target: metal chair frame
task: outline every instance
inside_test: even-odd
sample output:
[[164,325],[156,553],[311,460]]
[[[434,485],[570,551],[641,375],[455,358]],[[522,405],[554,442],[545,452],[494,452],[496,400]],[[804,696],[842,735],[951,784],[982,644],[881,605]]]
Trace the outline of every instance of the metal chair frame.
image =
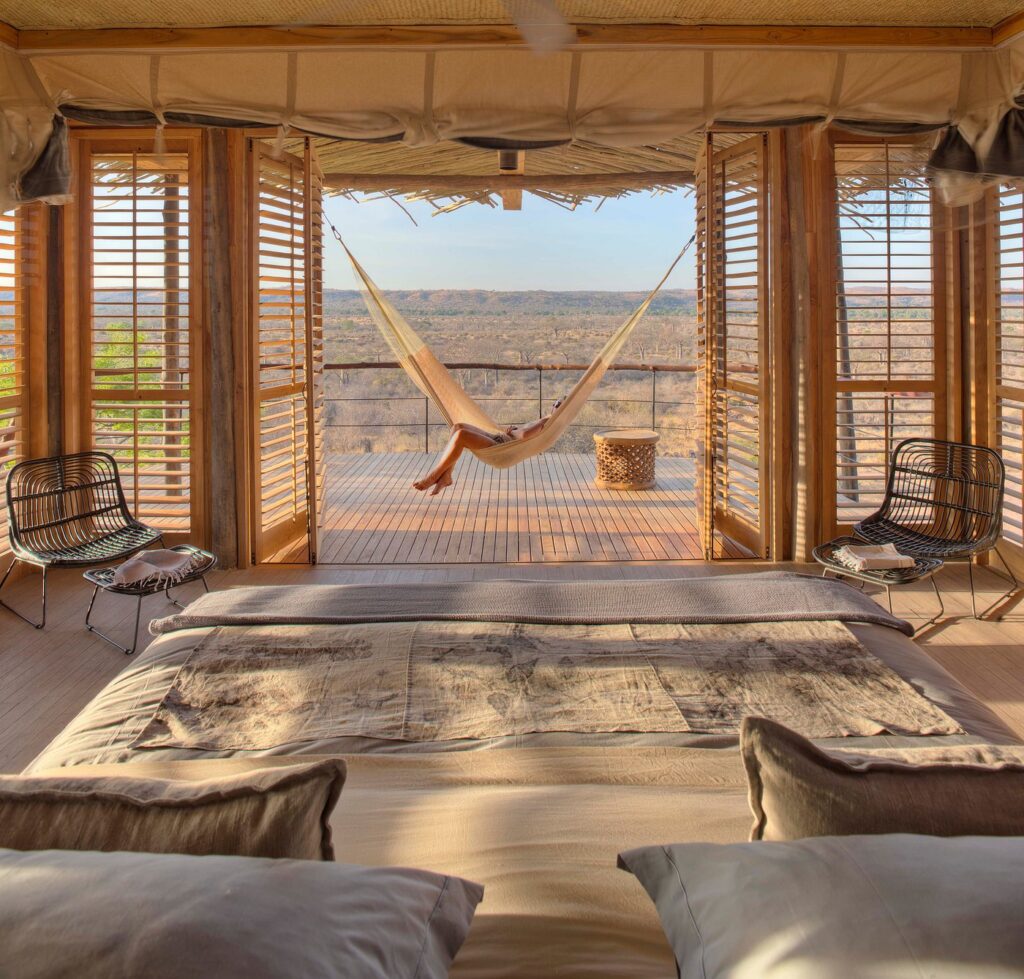
[[978,617],[973,565],[975,556],[994,551],[1009,575],[1008,579],[990,568],[991,573],[1012,584],[1004,599],[1021,586],[998,546],[1001,529],[1006,469],[998,453],[988,447],[936,439],[905,439],[895,447],[890,460],[884,499],[879,510],[853,526],[854,535],[865,542],[894,544],[901,552],[916,557],[966,561],[968,566],[973,616]]
[[38,630],[45,627],[47,606],[47,570],[52,567],[91,567],[120,560],[153,544],[163,544],[162,533],[138,521],[129,511],[115,458],[104,452],[88,451],[78,453],[24,461],[12,467],[5,482],[10,545],[13,557],[0,582],[1,591],[18,562],[42,568],[41,620],[37,622],[0,599],[1,605]]

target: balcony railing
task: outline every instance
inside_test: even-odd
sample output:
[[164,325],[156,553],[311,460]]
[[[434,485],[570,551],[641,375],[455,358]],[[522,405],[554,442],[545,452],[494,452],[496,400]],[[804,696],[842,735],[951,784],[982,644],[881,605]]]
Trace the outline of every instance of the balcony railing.
[[[419,433],[416,448],[424,452],[436,451],[447,437],[447,426],[427,397],[408,393],[411,387],[397,361],[326,363],[324,367],[328,381],[325,400],[328,407],[325,425],[329,433],[329,451],[388,451],[371,444],[369,433],[400,430],[408,434]],[[663,435],[662,449],[673,455],[690,456],[696,437],[696,383],[691,380],[689,397],[679,397],[678,389],[683,376],[695,377],[698,369],[694,365],[619,363],[608,368],[615,380],[600,387],[566,435],[618,427],[649,427]],[[590,365],[567,363],[563,364],[460,362],[445,365],[460,377],[476,401],[495,404],[495,416],[510,422],[527,421],[529,416],[546,414],[555,398],[563,394]],[[365,391],[343,397],[339,392],[367,372],[393,372],[393,391],[378,394]],[[398,420],[380,420],[381,414],[391,419],[402,405],[412,409]],[[350,432],[362,432],[359,450],[351,445]],[[502,377],[510,380],[513,390],[498,392]],[[618,380],[625,389],[622,396],[611,396]],[[415,448],[408,438],[401,440],[405,451]],[[557,387],[551,382],[560,374],[566,383]],[[582,451],[582,442],[577,435],[576,449]],[[522,381],[526,380],[530,390],[524,391]]]

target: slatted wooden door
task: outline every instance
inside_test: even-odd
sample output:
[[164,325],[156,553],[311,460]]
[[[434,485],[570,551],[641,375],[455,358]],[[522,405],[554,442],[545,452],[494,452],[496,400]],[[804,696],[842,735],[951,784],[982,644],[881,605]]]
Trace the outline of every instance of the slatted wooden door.
[[834,383],[825,394],[826,439],[834,446],[833,463],[823,467],[824,511],[833,513],[832,534],[847,533],[855,522],[875,511],[883,500],[889,455],[900,440],[913,437],[944,437],[945,409],[946,291],[944,281],[942,226],[927,177],[927,149],[904,140],[862,140],[842,136],[833,144],[835,233],[832,260],[835,287],[834,348],[826,353],[834,365]]
[[697,156],[695,170],[696,194],[696,237],[695,242],[697,334],[697,400],[703,415],[696,443],[696,460],[695,499],[698,534],[701,549],[706,559],[713,558],[713,512],[712,481],[709,474],[713,473],[713,431],[709,394],[711,379],[709,369],[709,325],[715,318],[708,304],[712,294],[709,281],[708,254],[709,241],[708,228],[710,204],[709,197],[709,160],[713,153],[710,136],[704,142]]
[[1006,471],[1001,550],[1021,569],[1024,565],[1024,420],[1024,183],[1002,185],[992,196],[993,219],[990,224],[992,235],[992,295],[990,305],[994,321],[989,359],[991,365],[990,444],[1001,453]]
[[716,535],[726,535],[758,557],[768,557],[769,431],[770,377],[766,367],[769,355],[767,136],[759,133],[721,147],[714,134],[709,133],[699,185],[698,230],[703,242],[698,259],[702,267],[701,323],[704,359],[706,436],[704,490],[706,552],[713,556]]
[[88,395],[82,402],[83,442],[116,458],[130,507],[139,519],[165,532],[166,541],[200,539],[203,534],[201,425],[195,424],[201,397],[202,334],[198,250],[200,244],[198,194],[200,165],[197,139],[176,137],[167,141],[165,151],[157,154],[151,140],[84,138],[79,203],[81,222],[82,352]]
[[[27,355],[24,319],[26,283],[25,242],[23,211],[0,213],[0,487],[10,468],[24,457],[26,441],[27,417]],[[6,513],[0,503],[0,556],[9,551]]]
[[308,359],[307,426],[309,438],[308,466],[312,503],[309,525],[311,562],[315,564],[320,553],[320,516],[324,513],[326,484],[325,431],[326,412],[324,372],[323,289],[323,175],[311,140],[306,140],[305,155],[308,222],[306,232],[307,256],[307,351]]
[[322,176],[308,143],[304,155],[280,154],[257,140],[251,143],[251,317],[253,342],[255,459],[254,556],[258,562],[311,562],[316,560],[318,507],[323,490],[321,455],[324,411],[322,301]]

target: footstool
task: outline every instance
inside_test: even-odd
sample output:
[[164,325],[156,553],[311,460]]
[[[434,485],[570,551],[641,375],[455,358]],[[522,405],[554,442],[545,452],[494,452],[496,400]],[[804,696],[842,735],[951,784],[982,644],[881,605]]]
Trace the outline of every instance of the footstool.
[[[168,601],[180,608],[184,607],[170,595],[171,589],[196,581],[201,581],[207,593],[209,589],[205,575],[217,565],[217,559],[213,554],[191,545],[175,545],[168,549],[180,553],[188,553],[197,559],[196,565],[180,579],[169,585],[149,583],[125,584],[114,584],[115,566],[89,570],[83,573],[83,578],[95,586],[85,620],[86,628],[128,655],[132,655],[137,647],[142,601],[144,597],[163,592]],[[131,596],[137,599],[135,625],[131,647],[123,646],[91,625],[90,619],[99,590],[106,593]]]
[[849,568],[835,557],[835,552],[846,545],[863,546],[866,541],[850,536],[843,536],[816,547],[812,551],[814,559],[823,566],[823,578],[828,572],[885,588],[891,614],[893,609],[890,587],[909,584],[926,579],[930,580],[939,603],[939,618],[944,614],[944,604],[934,577],[935,573],[943,567],[943,560],[931,557],[916,557],[914,567],[889,569],[871,569],[860,571]]

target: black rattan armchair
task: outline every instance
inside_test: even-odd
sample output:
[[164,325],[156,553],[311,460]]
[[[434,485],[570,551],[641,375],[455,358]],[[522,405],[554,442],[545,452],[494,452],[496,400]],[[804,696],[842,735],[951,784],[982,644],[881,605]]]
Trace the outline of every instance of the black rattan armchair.
[[883,503],[878,511],[854,526],[855,536],[872,543],[892,543],[902,552],[913,556],[968,561],[973,613],[977,617],[972,557],[994,550],[1008,572],[1014,588],[1018,587],[1017,579],[997,547],[1001,529],[1005,474],[1002,460],[994,450],[982,446],[931,439],[907,439],[897,445],[891,458]]
[[114,458],[103,452],[90,451],[75,454],[21,462],[9,471],[6,487],[9,538],[13,559],[0,582],[1,590],[18,561],[42,568],[42,620],[36,623],[1,600],[0,604],[36,628],[44,628],[46,619],[46,574],[49,567],[88,567],[119,560],[163,539],[160,532],[137,521],[129,511]]

